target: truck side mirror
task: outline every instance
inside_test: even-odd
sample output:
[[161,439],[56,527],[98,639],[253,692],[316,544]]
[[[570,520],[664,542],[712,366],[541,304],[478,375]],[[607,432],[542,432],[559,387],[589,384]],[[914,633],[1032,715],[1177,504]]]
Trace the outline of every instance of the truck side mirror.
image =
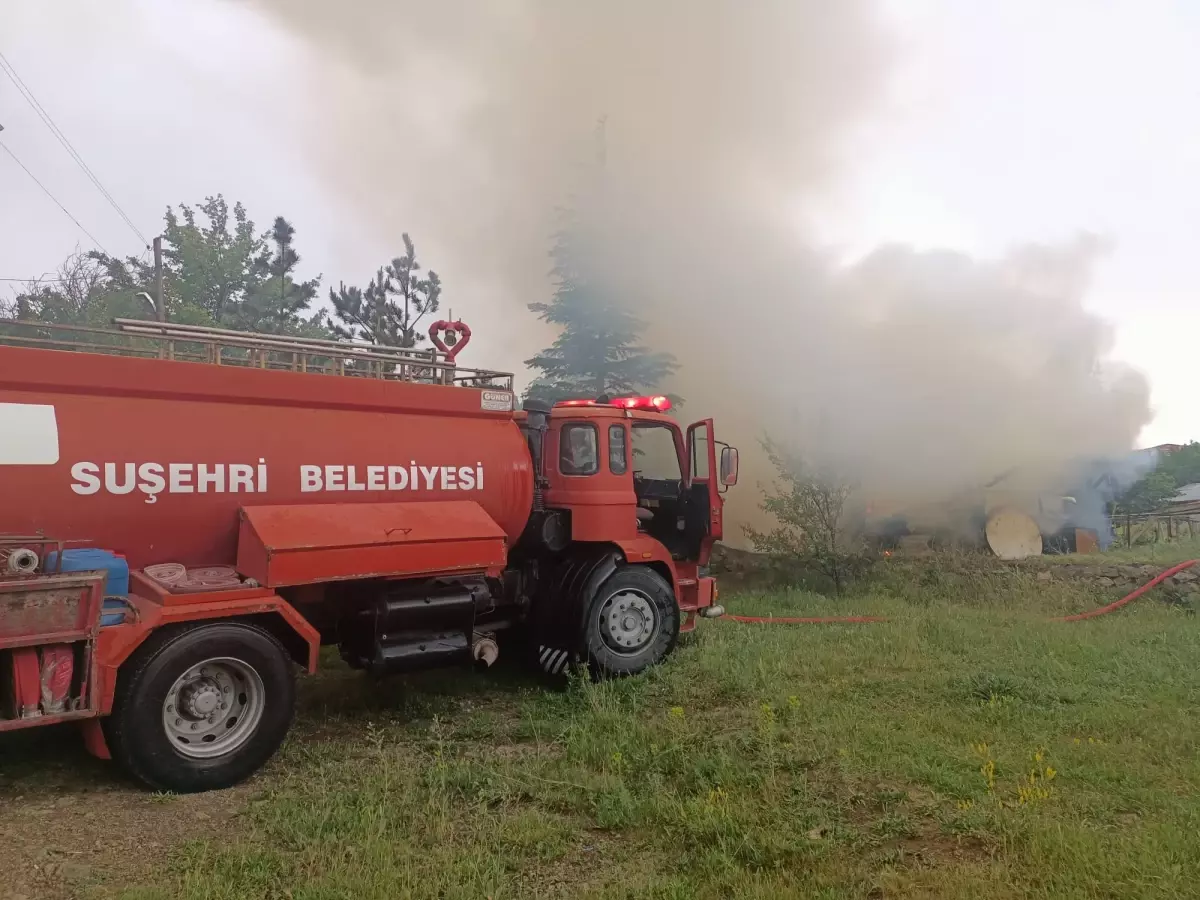
[[728,487],[736,485],[738,478],[738,470],[739,464],[738,449],[730,447],[723,447],[721,453],[719,471],[721,485]]

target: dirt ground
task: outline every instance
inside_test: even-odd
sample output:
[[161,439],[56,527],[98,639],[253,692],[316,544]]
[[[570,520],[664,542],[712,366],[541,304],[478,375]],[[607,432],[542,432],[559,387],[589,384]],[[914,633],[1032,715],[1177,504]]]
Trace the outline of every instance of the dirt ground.
[[225,836],[238,830],[238,815],[256,791],[255,780],[231,790],[191,796],[166,796],[150,793],[126,780],[114,765],[93,759],[84,750],[76,729],[65,726],[7,735],[0,739],[0,891],[0,900],[62,900],[101,896],[142,880],[148,868],[162,863],[168,849],[195,838]]
[[[157,881],[170,850],[194,840],[215,839],[225,842],[247,832],[240,815],[277,780],[283,764],[278,755],[246,783],[227,790],[191,795],[158,795],[129,780],[115,764],[89,756],[75,725],[65,725],[0,734],[0,900],[105,900],[133,886]],[[320,675],[299,679],[296,718],[288,741],[315,741],[362,727],[375,711],[408,708],[415,696],[426,703],[442,690],[454,692],[461,683],[480,689],[482,682],[469,676],[449,679],[444,673],[425,673],[408,679],[418,691],[399,679],[376,684],[344,666],[332,651],[324,654]]]

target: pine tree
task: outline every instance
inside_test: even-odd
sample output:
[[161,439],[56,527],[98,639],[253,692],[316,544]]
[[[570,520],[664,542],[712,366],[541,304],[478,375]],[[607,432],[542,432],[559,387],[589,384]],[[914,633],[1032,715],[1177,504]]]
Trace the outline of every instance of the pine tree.
[[294,248],[295,228],[280,215],[275,220],[270,237],[275,246],[275,252],[265,264],[267,277],[250,292],[238,312],[239,326],[247,330],[272,333],[286,333],[297,332],[318,323],[303,316],[316,298],[320,283],[320,277],[302,282],[295,281],[294,272],[301,259]]
[[391,292],[398,298],[394,303],[394,314],[401,347],[415,347],[426,338],[416,330],[420,320],[428,313],[436,312],[440,306],[441,282],[437,273],[431,270],[424,279],[418,277],[421,267],[416,258],[414,244],[406,232],[402,237],[405,249],[405,255],[393,259],[387,269]]
[[525,363],[541,373],[527,391],[527,396],[549,401],[572,397],[581,398],[651,393],[660,389],[661,382],[678,368],[671,354],[651,351],[637,342],[643,324],[619,300],[588,261],[591,257],[585,230],[576,216],[570,216],[556,237],[551,252],[555,290],[550,302],[528,304],[542,320],[562,328],[553,345]]
[[336,336],[348,340],[355,340],[387,346],[401,346],[396,320],[392,313],[389,300],[389,282],[384,269],[380,268],[365,290],[340,283],[338,291],[330,290],[330,300],[334,309],[334,321],[332,327]]
[[648,350],[637,341],[644,325],[617,295],[603,262],[604,224],[612,219],[604,214],[606,202],[606,119],[599,119],[595,133],[595,155],[583,196],[576,198],[572,208],[562,211],[562,224],[551,246],[552,274],[555,286],[551,301],[527,306],[543,320],[562,329],[553,345],[525,363],[540,372],[525,396],[553,402],[565,398],[613,397],[657,392],[662,381],[678,368],[673,355]]
[[330,290],[330,300],[334,309],[333,333],[344,339],[359,340],[382,345],[407,348],[415,347],[425,339],[417,330],[423,316],[437,311],[440,305],[441,281],[437,273],[431,270],[425,278],[418,277],[421,267],[417,260],[413,243],[407,233],[402,236],[405,249],[404,255],[396,257],[384,268],[380,268],[365,290],[341,284],[337,291]]

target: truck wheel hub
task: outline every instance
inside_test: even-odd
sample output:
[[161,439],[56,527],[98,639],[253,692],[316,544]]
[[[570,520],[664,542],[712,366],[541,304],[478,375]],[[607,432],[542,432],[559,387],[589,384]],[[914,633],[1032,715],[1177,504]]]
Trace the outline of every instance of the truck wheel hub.
[[221,698],[221,691],[219,686],[213,681],[207,679],[187,686],[181,692],[181,708],[185,715],[192,719],[206,719],[218,708]]
[[602,606],[599,617],[600,633],[605,644],[613,651],[623,654],[637,653],[650,644],[658,630],[658,618],[653,602],[640,591],[624,590],[609,597]]
[[176,680],[164,699],[162,709],[163,728],[174,749],[183,756],[200,759],[212,758],[236,751],[252,737],[264,713],[266,696],[262,679],[254,668],[241,660],[232,658],[213,658],[191,667]]

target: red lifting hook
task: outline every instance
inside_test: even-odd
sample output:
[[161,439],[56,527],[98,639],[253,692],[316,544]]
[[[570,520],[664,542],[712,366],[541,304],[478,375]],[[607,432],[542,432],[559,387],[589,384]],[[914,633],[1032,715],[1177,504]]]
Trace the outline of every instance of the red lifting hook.
[[[437,349],[446,355],[449,361],[453,362],[458,353],[470,342],[471,332],[468,326],[460,320],[452,322],[445,320],[439,320],[431,325],[429,331],[429,337]],[[450,341],[448,345],[441,335],[442,331],[446,333],[446,338]]]

